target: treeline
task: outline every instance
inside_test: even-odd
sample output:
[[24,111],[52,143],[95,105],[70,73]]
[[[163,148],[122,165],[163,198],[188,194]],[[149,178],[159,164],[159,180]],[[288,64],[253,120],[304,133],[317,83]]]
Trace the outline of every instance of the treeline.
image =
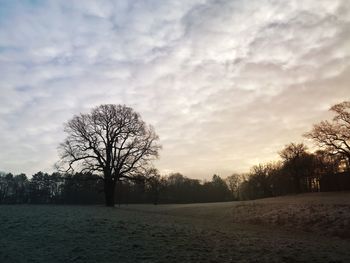
[[[181,203],[214,202],[255,199],[298,193],[326,191],[341,191],[350,190],[350,177],[345,160],[338,156],[332,155],[324,151],[318,151],[314,153],[310,153],[305,145],[290,143],[280,153],[282,161],[253,166],[248,174],[234,174],[224,179],[215,174],[210,181],[203,181],[186,177],[179,173],[174,173],[167,176],[160,176],[158,172],[150,178],[142,177],[133,181],[119,181],[116,185],[115,197],[116,203],[126,204],[131,203]],[[0,173],[0,204],[19,204],[23,203],[34,204],[104,204],[103,182],[102,177],[89,173],[83,173],[67,174],[38,172],[29,178],[24,174],[14,175],[10,173]]]
[[234,197],[230,191],[226,181],[217,175],[213,175],[211,181],[203,181],[186,177],[179,173],[174,173],[167,176],[159,176],[159,175],[149,178],[148,180],[136,182],[125,181],[117,183],[117,192],[116,201],[122,203],[152,203],[156,204],[161,203],[188,203],[211,202],[231,201]]
[[334,105],[329,109],[335,115],[331,121],[326,120],[314,125],[311,131],[304,134],[305,137],[313,141],[319,149],[314,153],[310,153],[304,144],[297,144],[291,143],[279,152],[282,161],[275,163],[264,164],[253,167],[247,176],[233,175],[230,180],[236,183],[235,185],[236,193],[241,199],[251,199],[295,193],[322,191],[337,191],[350,190],[350,101],[346,101]]
[[234,188],[237,198],[243,200],[277,196],[297,193],[335,191],[341,191],[350,190],[350,175],[345,160],[337,156],[332,155],[324,151],[318,151],[314,153],[307,152],[307,147],[303,144],[297,144],[291,143],[284,148],[280,153],[282,161],[256,165],[251,170],[249,174],[234,174],[228,179],[237,182]]
[[[25,174],[14,175],[10,173],[0,173],[0,204],[21,204],[25,203],[30,204],[104,204],[103,181],[99,176],[87,173],[66,174],[54,173],[50,174],[41,172],[38,172],[29,179]],[[202,181],[188,178],[178,173],[175,173],[165,177],[156,176],[148,179],[144,178],[133,181],[119,181],[116,186],[115,199],[117,203],[179,203],[202,202],[210,202],[229,201],[233,198],[225,181],[220,176],[214,175],[211,181],[203,182]]]
[[68,174],[53,173],[51,174],[40,172],[33,175],[30,179],[24,174],[14,175],[10,173],[2,173],[0,175],[0,204],[18,204],[22,203],[39,204],[90,204],[104,202],[104,197],[101,191],[103,185],[98,176],[90,174],[78,173],[72,175]]

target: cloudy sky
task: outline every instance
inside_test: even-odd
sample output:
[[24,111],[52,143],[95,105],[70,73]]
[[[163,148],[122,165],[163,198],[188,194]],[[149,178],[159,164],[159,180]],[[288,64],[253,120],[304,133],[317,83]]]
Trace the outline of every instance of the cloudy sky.
[[57,146],[64,139],[63,124],[75,114],[88,111],[91,107],[104,103],[125,104],[131,106],[142,115],[143,119],[154,126],[163,146],[157,166],[164,173],[178,171],[193,178],[208,178],[214,173],[226,176],[233,172],[246,172],[254,164],[276,159],[279,151],[287,142],[303,142],[302,134],[310,129],[312,124],[331,116],[327,111],[330,105],[350,98],[350,0],[264,0],[100,1],[30,1],[0,0],[0,170],[30,174],[39,170],[52,171],[54,163],[58,160]]

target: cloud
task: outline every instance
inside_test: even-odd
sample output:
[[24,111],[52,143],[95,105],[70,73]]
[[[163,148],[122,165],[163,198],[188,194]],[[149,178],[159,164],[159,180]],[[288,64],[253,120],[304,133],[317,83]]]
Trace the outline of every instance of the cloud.
[[214,173],[226,175],[236,171],[247,171],[251,165],[277,158],[277,151],[290,141],[303,141],[301,134],[309,129],[313,123],[330,116],[327,110],[329,106],[350,97],[349,82],[350,3],[346,0],[308,1],[257,0],[249,1],[200,0],[196,1],[78,1],[63,2],[29,1],[12,1],[0,6],[0,72],[2,79],[0,86],[0,148],[0,164],[1,170],[32,173],[39,170],[50,170],[57,157],[56,146],[64,138],[63,123],[77,113],[102,103],[122,103],[134,107],[146,121],[154,125],[164,147],[157,165],[163,171],[179,171],[191,177],[207,178]]

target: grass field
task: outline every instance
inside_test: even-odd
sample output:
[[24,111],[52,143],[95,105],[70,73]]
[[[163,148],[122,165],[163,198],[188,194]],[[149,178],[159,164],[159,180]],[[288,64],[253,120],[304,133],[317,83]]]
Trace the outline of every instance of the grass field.
[[26,205],[0,206],[0,262],[210,262],[350,262],[350,241],[346,233],[349,229],[350,193],[328,194],[316,194],[264,199],[256,201],[204,204],[178,205],[133,205],[110,208],[99,206],[78,206]]

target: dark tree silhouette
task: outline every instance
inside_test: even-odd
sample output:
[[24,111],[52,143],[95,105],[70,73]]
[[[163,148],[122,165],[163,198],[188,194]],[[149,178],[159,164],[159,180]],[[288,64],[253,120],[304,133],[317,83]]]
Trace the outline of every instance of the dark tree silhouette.
[[114,198],[116,182],[123,178],[128,179],[132,179],[139,176],[152,159],[158,156],[158,151],[161,146],[157,143],[158,137],[153,128],[149,126],[141,119],[140,115],[131,108],[123,105],[113,105],[109,104],[96,107],[88,114],[82,114],[74,116],[65,126],[65,131],[68,135],[66,139],[59,147],[61,160],[60,166],[65,166],[67,171],[78,169],[82,172],[90,172],[100,174],[104,182],[105,202],[107,206],[114,206],[115,202]]
[[11,189],[13,185],[13,176],[11,173],[5,174],[7,173],[0,173],[0,204],[2,203],[6,203],[9,195],[9,192],[11,192]]
[[162,178],[158,170],[154,168],[150,168],[147,172],[148,178],[149,178],[147,183],[149,192],[150,192],[152,201],[156,205],[158,204],[160,196],[160,193],[165,183],[164,178]]
[[60,195],[61,195],[60,200],[61,203],[70,204],[90,204],[103,203],[104,200],[103,195],[103,183],[98,176],[88,173],[77,173],[72,175],[68,174],[64,175],[63,183],[60,188],[61,188]]
[[29,196],[30,202],[37,203],[50,203],[51,197],[51,192],[52,184],[51,179],[49,174],[41,172],[38,172],[32,176],[29,186]]
[[211,181],[209,182],[205,182],[203,185],[207,199],[206,201],[212,201],[216,202],[223,201],[227,201],[231,199],[231,194],[229,189],[225,181],[218,175],[214,174]]
[[27,202],[27,194],[26,190],[28,186],[29,182],[28,179],[25,174],[21,173],[23,174],[15,175],[13,178],[13,202],[16,203],[23,203]]
[[348,171],[350,168],[350,101],[346,101],[335,105],[329,109],[336,114],[332,121],[323,121],[318,124],[314,125],[312,130],[304,135],[306,137],[315,141],[318,146],[323,149],[332,154],[342,156],[347,162]]
[[253,179],[258,187],[257,186],[258,190],[260,188],[260,194],[263,198],[264,197],[272,196],[271,185],[270,167],[267,165],[258,164],[260,165],[256,165],[251,168],[251,175]]
[[284,163],[284,167],[287,172],[292,176],[294,184],[294,190],[296,193],[300,193],[302,189],[301,186],[301,178],[308,172],[306,168],[309,168],[309,156],[307,152],[307,148],[304,144],[300,143],[300,144],[291,143],[288,145],[286,145],[284,149],[279,153]]
[[239,185],[240,185],[242,181],[242,177],[241,175],[237,173],[233,173],[233,174],[227,177],[226,180],[227,185],[231,193],[233,199],[238,199],[239,195]]

